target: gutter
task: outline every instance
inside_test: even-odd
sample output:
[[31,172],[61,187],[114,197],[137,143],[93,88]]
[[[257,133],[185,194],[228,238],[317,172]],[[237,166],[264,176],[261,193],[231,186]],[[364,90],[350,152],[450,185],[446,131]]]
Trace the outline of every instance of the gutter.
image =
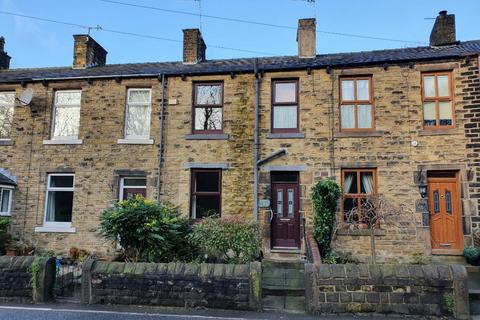
[[260,81],[261,75],[258,71],[258,59],[255,59],[254,65],[255,87],[255,104],[254,109],[255,117],[254,124],[254,137],[253,160],[253,167],[254,182],[253,186],[254,190],[253,198],[254,202],[253,211],[253,217],[254,221],[258,221],[258,166],[257,162],[258,162],[260,148],[259,141],[259,118],[260,86]]
[[163,73],[159,78],[161,79],[161,84],[162,88],[161,93],[161,112],[160,114],[161,120],[160,137],[159,154],[158,158],[159,162],[158,167],[157,190],[157,203],[160,204],[161,200],[160,194],[161,196],[162,180],[163,158],[164,149],[165,131],[164,129],[165,125],[165,113],[166,105],[165,101],[166,95],[166,89],[168,88],[168,84],[167,79]]

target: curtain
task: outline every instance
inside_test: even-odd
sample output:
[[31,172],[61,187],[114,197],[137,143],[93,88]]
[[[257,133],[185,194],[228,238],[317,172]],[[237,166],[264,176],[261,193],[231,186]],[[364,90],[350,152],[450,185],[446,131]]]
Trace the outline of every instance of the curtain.
[[46,221],[50,222],[54,222],[55,220],[55,204],[56,192],[54,191],[49,191],[48,193],[47,200],[47,204]]
[[345,193],[349,193],[350,189],[352,185],[353,179],[353,174],[346,174],[345,176],[344,187],[344,191]]
[[296,128],[297,126],[297,106],[283,106],[281,107],[274,107],[274,120],[273,127],[277,129],[286,128]]
[[369,105],[358,105],[358,128],[371,128],[372,126],[372,121],[371,106]]
[[362,182],[364,189],[367,194],[372,194],[373,192],[373,175],[371,174],[362,174]]
[[355,109],[354,105],[342,105],[341,108],[341,124],[342,128],[346,129],[355,127]]

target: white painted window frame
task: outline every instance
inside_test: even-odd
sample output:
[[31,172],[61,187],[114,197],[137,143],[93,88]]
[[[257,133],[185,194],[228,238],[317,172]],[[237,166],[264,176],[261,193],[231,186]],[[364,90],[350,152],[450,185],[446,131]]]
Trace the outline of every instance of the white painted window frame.
[[[152,88],[130,88],[127,90],[126,105],[125,109],[124,126],[124,139],[119,139],[117,143],[129,144],[128,141],[135,141],[135,144],[153,144],[153,140],[150,139],[150,135],[152,118],[151,116],[152,112]],[[127,135],[127,123],[129,112],[130,106],[145,106],[145,103],[140,103],[130,102],[130,91],[149,91],[149,102],[148,100],[150,115],[149,131],[148,135],[141,136],[137,135]]]
[[[126,177],[121,177],[120,181],[119,194],[119,199],[117,200],[121,201],[123,200],[124,190],[126,188],[145,189],[147,189],[146,182],[146,177],[144,176],[124,176]],[[129,186],[125,187],[125,180],[129,180],[130,179],[145,179],[145,186]]]
[[[69,191],[74,192],[75,186],[75,173],[51,173],[53,174],[48,174],[47,179],[47,186],[45,196],[44,214],[43,225],[42,227],[36,227],[35,230],[37,232],[62,232],[73,233],[77,230],[72,226],[72,222],[55,222],[47,221],[46,219],[48,203],[48,195],[50,191]],[[72,176],[73,180],[72,187],[50,187],[51,182],[51,178],[57,176]],[[72,205],[72,211],[73,209],[73,203]]]
[[[59,144],[57,143],[63,141],[67,144],[81,144],[81,140],[78,139],[78,134],[75,136],[54,136],[55,128],[55,118],[57,106],[58,107],[70,108],[77,107],[80,109],[80,115],[81,113],[81,108],[82,90],[56,90],[54,96],[54,104],[52,112],[51,138],[51,140],[55,142],[50,143],[43,143],[46,144]],[[80,103],[77,105],[70,105],[66,106],[57,104],[57,97],[58,93],[73,93],[75,92],[80,92]],[[79,122],[81,121],[79,117]],[[80,123],[79,124],[80,129]]]
[[3,199],[3,193],[5,189],[9,190],[9,196],[7,210],[6,212],[0,212],[0,216],[11,216],[11,211],[13,196],[14,187],[13,186],[5,185],[0,185],[0,200]]

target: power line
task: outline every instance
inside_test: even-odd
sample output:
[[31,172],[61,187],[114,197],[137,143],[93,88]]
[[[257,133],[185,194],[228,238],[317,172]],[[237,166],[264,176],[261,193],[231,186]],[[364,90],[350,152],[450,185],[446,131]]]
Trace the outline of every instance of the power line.
[[[95,26],[91,26],[57,20],[22,14],[13,12],[4,11],[0,11],[0,15],[1,14],[36,20],[46,22],[58,24],[67,25],[72,27],[76,27],[88,30],[89,34],[91,30],[101,31],[129,36],[133,36],[138,37],[171,42],[180,43],[184,41],[176,39],[168,38],[152,35],[140,33],[110,29],[101,27],[100,25]],[[236,51],[255,54],[269,55],[273,55],[272,53],[260,51],[244,49],[235,48],[212,44],[208,44],[208,47],[220,49],[225,50]]]
[[[201,17],[220,20],[238,23],[242,23],[277,28],[296,30],[297,28],[292,26],[282,25],[263,22],[236,18],[225,17],[213,15],[202,14],[201,13]],[[417,44],[424,44],[423,42],[389,38],[365,35],[345,33],[331,31],[325,30],[317,30],[317,33],[341,36],[348,37],[352,37],[366,39],[386,41]],[[132,3],[114,0],[97,0],[102,2],[120,5],[140,8],[164,12],[171,13],[194,16],[199,16],[199,14],[192,12],[169,9],[145,5],[136,4]]]

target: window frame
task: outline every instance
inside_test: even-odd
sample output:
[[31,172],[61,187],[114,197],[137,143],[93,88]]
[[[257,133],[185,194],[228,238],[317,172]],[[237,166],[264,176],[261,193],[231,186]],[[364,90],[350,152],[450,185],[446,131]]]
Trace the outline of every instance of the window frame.
[[[218,195],[219,199],[219,214],[221,217],[222,209],[222,169],[191,169],[191,173],[190,198],[190,209],[189,217],[194,220],[199,220],[203,218],[193,217],[193,212],[192,207],[193,201],[193,197],[197,195],[208,196],[214,196]],[[195,192],[196,180],[196,172],[218,172],[218,192]]]
[[[299,113],[300,109],[299,102],[299,78],[283,78],[279,79],[272,79],[271,84],[271,133],[298,133],[300,129],[299,128],[300,120]],[[274,111],[275,107],[291,107],[296,105],[296,111],[297,119],[295,128],[274,128],[274,116],[275,112]],[[296,88],[295,97],[295,102],[289,102],[277,103],[275,102],[276,90],[276,83],[295,83]]]
[[[371,195],[375,195],[378,193],[377,186],[377,168],[343,168],[341,171],[341,188],[342,192],[341,213],[341,218],[343,222],[345,219],[344,205],[346,198],[354,199],[358,200],[362,198],[366,198]],[[361,181],[360,177],[362,172],[367,172],[373,174],[373,193],[366,193],[364,194],[360,193],[361,189]],[[352,173],[352,172],[356,173],[357,179],[357,188],[358,192],[353,194],[354,193],[347,193],[343,190],[345,190],[345,177],[346,173]],[[361,201],[357,201],[357,206],[360,207],[361,205]]]
[[[192,134],[219,134],[223,133],[224,125],[223,127],[224,117],[224,81],[209,81],[205,82],[203,81],[201,82],[193,82],[192,91]],[[221,128],[216,130],[197,130],[195,127],[196,113],[196,109],[201,108],[209,108],[207,107],[214,108],[220,108],[222,113]],[[214,86],[218,84],[221,88],[221,104],[217,105],[211,104],[213,105],[197,105],[197,86]]]
[[[341,132],[368,132],[375,131],[376,124],[375,123],[375,107],[374,100],[373,75],[360,75],[358,76],[343,76],[339,78],[339,124]],[[358,128],[358,105],[371,105],[371,128]],[[355,128],[343,128],[342,123],[342,105],[354,105]],[[369,100],[357,100],[357,80],[369,80]],[[349,80],[354,82],[353,92],[354,96],[354,100],[343,100],[342,82],[345,80],[347,81]]]
[[[128,188],[135,189],[143,189],[147,190],[147,177],[145,176],[124,176],[120,177],[120,183],[119,188],[118,199],[119,201],[123,201],[124,191],[124,189],[130,189]],[[125,183],[124,185],[125,180],[129,180],[130,179],[145,179],[145,186],[134,186],[136,187],[129,186],[125,187]],[[146,195],[146,190],[145,193]]]
[[[45,195],[45,203],[44,212],[43,227],[50,227],[62,229],[63,228],[70,228],[72,225],[72,221],[67,222],[47,221],[46,216],[47,218],[48,199],[48,195],[50,191],[63,191],[72,192],[74,196],[75,188],[75,173],[48,173],[47,176],[47,183]],[[51,177],[55,176],[73,176],[72,187],[50,187],[51,181]],[[72,219],[73,221],[73,209],[74,203],[72,199]]]
[[[52,120],[50,136],[51,136],[51,140],[75,140],[79,138],[80,130],[81,110],[83,91],[82,89],[71,89],[65,90],[60,89],[60,90],[54,90],[53,105],[52,114],[51,118]],[[78,105],[79,111],[79,115],[78,132],[76,136],[56,136],[54,135],[55,131],[56,111],[58,106],[56,102],[57,100],[57,94],[60,92],[66,92],[64,93],[72,92],[70,93],[76,92],[80,92],[80,102]],[[77,105],[69,105],[71,106],[59,105],[65,108],[68,108],[77,107]]]
[[[124,139],[129,140],[135,140],[142,139],[140,140],[150,139],[151,134],[152,120],[152,88],[144,87],[128,87],[126,93],[125,106],[124,127],[123,132]],[[140,90],[149,92],[149,103],[148,101],[150,111],[149,130],[149,134],[144,136],[138,135],[127,135],[127,124],[129,112],[130,105],[137,106],[146,106],[142,103],[129,103],[130,94],[129,96],[130,91],[140,91]]]
[[[422,126],[424,130],[435,130],[452,129],[456,127],[455,116],[454,89],[452,71],[445,71],[423,72],[421,75],[421,85],[422,107]],[[442,102],[451,102],[452,121],[452,125],[440,125],[440,114],[439,103]],[[436,126],[426,126],[424,122],[424,104],[430,102],[435,102],[436,122]],[[438,96],[438,76],[444,76],[448,76],[449,85],[448,88],[449,92],[449,96],[442,97]],[[435,76],[435,97],[426,97],[424,84],[425,84],[424,78],[430,76]]]
[[[5,212],[0,211],[0,216],[11,216],[11,212],[13,199],[13,193],[15,189],[13,186],[5,185],[0,185],[0,205],[1,203],[1,199],[3,199],[3,194],[4,190],[9,190],[9,196],[7,208],[7,211]],[[1,205],[0,207],[1,209]]]
[[[0,141],[5,140],[10,140],[12,132],[13,124],[15,110],[16,92],[16,91],[7,90],[5,91],[0,91],[0,94],[13,94],[14,99],[12,104],[11,107],[13,110],[12,117],[12,121],[10,125],[10,131],[8,136],[2,137],[0,134]],[[0,108],[3,108],[5,106],[0,106]]]

